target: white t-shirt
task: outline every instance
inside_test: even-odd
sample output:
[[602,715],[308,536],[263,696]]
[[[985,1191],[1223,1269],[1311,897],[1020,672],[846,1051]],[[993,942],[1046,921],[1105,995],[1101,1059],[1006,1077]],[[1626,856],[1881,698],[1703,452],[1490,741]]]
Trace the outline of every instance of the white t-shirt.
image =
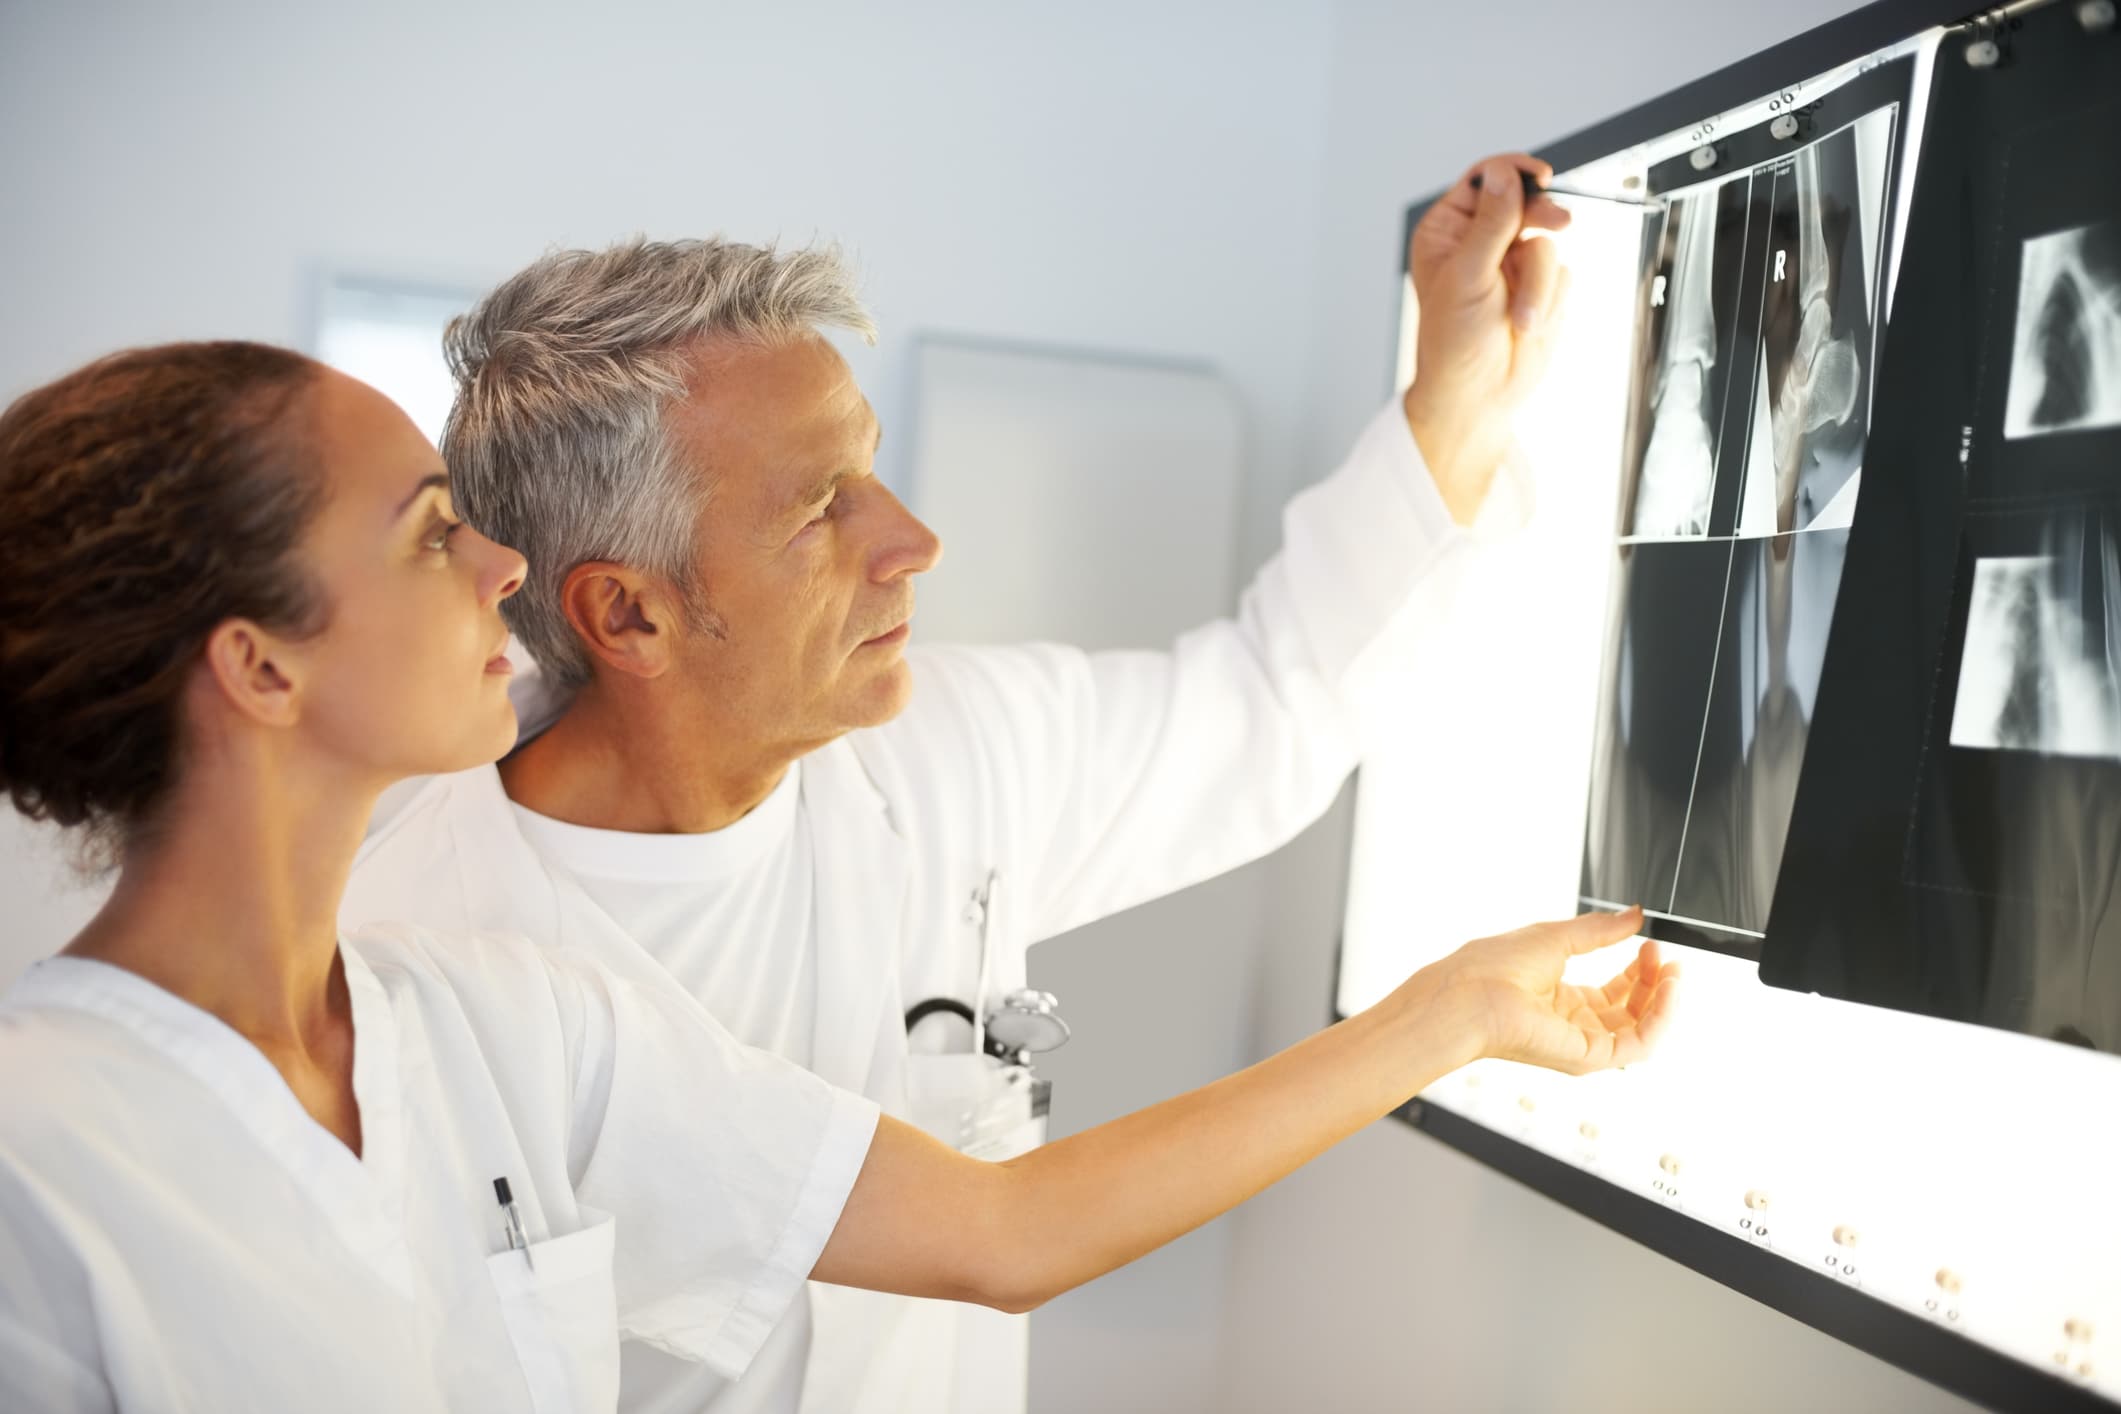
[[[739,1046],[682,992],[623,981],[588,959],[497,937],[441,938],[413,928],[377,924],[341,941],[356,1035],[354,1086],[363,1128],[359,1157],[313,1120],[262,1053],[217,1019],[125,970],[69,957],[37,964],[0,1001],[0,1242],[0,1408],[31,1410],[605,1411],[616,1406],[620,1337],[646,1341],[732,1376],[744,1369],[797,1295],[834,1226],[873,1137],[877,1108],[774,1057]],[[493,1186],[507,1177],[531,1244],[528,1256],[510,1247]]]
[[607,914],[709,1006],[716,1020],[742,1043],[801,1061],[813,1052],[817,1011],[814,935],[816,882],[808,817],[799,811],[802,769],[798,762],[763,803],[723,829],[704,834],[639,834],[584,828],[509,803],[524,837],[544,860],[567,871]]
[[[805,1062],[813,1054],[817,1011],[813,850],[807,815],[799,810],[801,769],[798,763],[765,801],[725,828],[707,834],[637,834],[580,827],[510,804],[523,836],[548,864],[565,870],[612,919],[711,1006],[716,1019],[743,1043]],[[636,1344],[625,1348],[622,1408],[633,1414],[694,1414],[712,1402],[718,1414],[796,1414],[811,1335],[808,1301],[796,1300],[739,1384],[718,1371]]]

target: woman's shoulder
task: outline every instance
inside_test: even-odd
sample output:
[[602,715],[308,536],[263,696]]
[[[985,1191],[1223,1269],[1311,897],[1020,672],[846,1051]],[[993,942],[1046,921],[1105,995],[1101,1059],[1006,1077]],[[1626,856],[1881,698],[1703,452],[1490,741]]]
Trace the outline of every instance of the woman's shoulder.
[[43,1154],[78,1148],[85,1136],[131,1125],[185,1088],[188,1078],[170,1063],[169,1039],[192,1023],[185,1004],[117,968],[68,956],[43,960],[0,995],[0,1074],[20,1083],[0,1084],[0,1170]]

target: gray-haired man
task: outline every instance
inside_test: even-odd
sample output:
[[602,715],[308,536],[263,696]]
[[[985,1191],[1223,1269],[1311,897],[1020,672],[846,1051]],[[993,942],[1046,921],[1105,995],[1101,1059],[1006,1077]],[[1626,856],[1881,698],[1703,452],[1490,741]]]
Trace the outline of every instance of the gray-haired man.
[[[498,767],[429,782],[374,830],[347,895],[346,916],[518,930],[550,946],[590,946],[627,971],[696,996],[735,1034],[933,1126],[964,1096],[965,1056],[916,1054],[902,1019],[911,1001],[951,996],[980,1012],[1022,982],[1027,945],[1260,857],[1316,818],[1357,760],[1360,664],[1407,647],[1394,626],[1458,556],[1503,456],[1507,411],[1537,374],[1561,284],[1550,243],[1519,236],[1567,219],[1550,201],[1523,202],[1518,174],[1545,166],[1516,156],[1471,169],[1418,227],[1411,257],[1424,323],[1416,384],[1373,422],[1340,472],[1291,502],[1282,552],[1258,574],[1234,616],[1193,630],[1166,653],[1086,653],[1055,646],[905,651],[916,576],[936,563],[940,543],[871,473],[878,421],[820,328],[873,331],[833,256],[697,241],[550,255],[495,290],[448,337],[461,392],[443,440],[459,509],[485,532],[524,551],[532,569],[509,620],[565,703],[559,717]],[[678,1363],[636,1331],[624,1358],[628,1410],[1007,1411],[1025,1403],[1022,1318],[816,1285],[742,1376]]]

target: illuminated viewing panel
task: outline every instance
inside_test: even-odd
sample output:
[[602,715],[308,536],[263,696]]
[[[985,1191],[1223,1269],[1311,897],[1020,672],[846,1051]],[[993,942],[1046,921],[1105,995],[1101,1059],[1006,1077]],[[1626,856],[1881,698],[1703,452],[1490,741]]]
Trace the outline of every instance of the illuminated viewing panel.
[[[1739,107],[1556,173],[1555,187],[1638,202],[1561,199],[1575,219],[1556,239],[1573,280],[1548,377],[1518,418],[1519,460],[1449,601],[1423,604],[1370,739],[1358,796],[1336,1009],[1350,1015],[1467,939],[1604,904],[1644,903],[1648,931],[1685,965],[1681,1014],[1657,1059],[1626,1071],[1578,1079],[1482,1061],[1435,1084],[1422,1102],[1677,1218],[1695,1265],[1787,1263],[1798,1295],[1776,1303],[1860,1344],[1864,1333],[1808,1310],[1873,1302],[2024,1366],[2029,1389],[2121,1400],[2121,1231],[2107,1214],[2121,1173],[2121,1055],[2121,982],[2113,877],[2121,872],[2121,448],[2080,440],[2121,436],[2121,106],[2101,136],[2070,94],[2121,96],[2121,37],[2094,51],[2068,6],[2031,15],[2000,72],[1969,67],[1966,34],[1933,31]],[[1976,128],[2020,145],[2008,179],[1992,179]],[[1911,318],[1962,327],[1967,348],[1901,334]],[[1999,108],[2015,102],[2063,111],[2067,139]],[[2087,146],[2115,148],[2101,181],[2065,179]],[[1398,375],[1411,379],[1418,312],[1408,289]],[[1619,951],[1573,963],[1572,980],[1603,980]],[[1977,214],[1989,198],[2012,203],[2006,228]],[[1916,444],[1941,435],[1950,450],[1937,465]]]

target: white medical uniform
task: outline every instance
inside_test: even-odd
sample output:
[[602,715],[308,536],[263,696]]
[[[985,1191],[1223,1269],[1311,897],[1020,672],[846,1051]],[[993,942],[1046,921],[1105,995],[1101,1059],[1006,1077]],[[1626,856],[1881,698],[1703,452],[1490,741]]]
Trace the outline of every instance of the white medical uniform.
[[[720,833],[676,838],[581,829],[512,806],[493,767],[431,781],[371,830],[345,901],[348,922],[401,916],[444,928],[497,927],[555,945],[587,947],[619,970],[666,970],[743,1040],[780,1052],[901,1117],[956,1057],[914,1055],[902,1025],[907,1007],[934,995],[975,1001],[983,944],[992,952],[987,1001],[1023,983],[1028,944],[1224,872],[1282,844],[1324,811],[1356,760],[1375,680],[1403,672],[1422,618],[1442,606],[1467,537],[1451,522],[1395,402],[1371,423],[1343,468],[1287,508],[1284,547],[1247,590],[1237,616],[1186,633],[1169,652],[1086,652],[1059,646],[914,649],[912,704],[890,725],[854,733],[804,758],[766,803]],[[713,1409],[718,1414],[1009,1414],[1026,1404],[1026,1322],[988,1310],[813,1286],[742,1383],[629,1344],[624,1407],[635,1414]]]
[[[620,1338],[649,1343],[732,1377],[741,1372],[802,1291],[870,1146],[878,1110],[784,1061],[740,1046],[674,986],[638,987],[583,959],[496,937],[443,937],[392,924],[348,935],[341,946],[356,1035],[354,1083],[363,1134],[359,1157],[310,1117],[265,1056],[218,1020],[129,971],[66,956],[36,964],[0,1002],[0,1295],[0,1409],[11,1411],[301,1411],[305,1414],[612,1411],[618,1399]],[[528,1233],[529,1256],[509,1246],[493,1184],[506,1176]]]

